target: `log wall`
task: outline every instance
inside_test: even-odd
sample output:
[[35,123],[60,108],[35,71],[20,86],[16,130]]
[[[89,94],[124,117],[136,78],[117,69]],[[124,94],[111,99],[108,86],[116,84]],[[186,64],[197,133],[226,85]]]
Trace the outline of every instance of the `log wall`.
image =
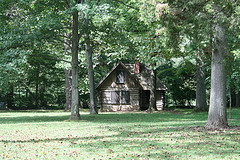
[[101,109],[101,111],[105,112],[110,111],[135,111],[140,109],[139,100],[139,90],[140,89],[136,88],[125,89],[125,91],[129,91],[130,93],[130,104],[112,104],[111,97],[111,92],[114,91],[122,91],[122,89],[117,90],[117,88],[114,88],[114,90],[110,90],[106,89],[107,90],[102,90],[98,95],[98,102],[100,102],[99,105]]
[[157,110],[163,110],[164,106],[164,97],[165,95],[164,91],[157,91],[156,94],[156,104]]

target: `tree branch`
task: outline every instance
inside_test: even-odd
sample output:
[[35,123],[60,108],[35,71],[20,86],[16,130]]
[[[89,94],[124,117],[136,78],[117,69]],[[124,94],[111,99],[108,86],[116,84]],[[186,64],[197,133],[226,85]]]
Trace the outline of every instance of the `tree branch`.
[[69,1],[67,0],[65,0],[67,7],[68,10],[70,7]]
[[72,63],[69,61],[65,60],[52,57],[39,55],[29,55],[33,57],[38,57],[51,60],[62,61],[68,63]]
[[138,11],[139,9],[129,5],[119,0],[114,0],[112,1],[118,2],[130,8],[134,9]]

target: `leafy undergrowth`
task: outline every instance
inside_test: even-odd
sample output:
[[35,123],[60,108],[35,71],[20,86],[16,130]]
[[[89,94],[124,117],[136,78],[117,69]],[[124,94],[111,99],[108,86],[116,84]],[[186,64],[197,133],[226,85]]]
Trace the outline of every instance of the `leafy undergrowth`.
[[[70,113],[58,111],[50,112],[39,111],[15,112],[0,112],[0,159],[239,159],[240,155],[240,142],[239,129],[235,127],[225,130],[211,131],[203,128],[206,122],[207,116],[207,112],[202,112],[192,113],[188,111],[164,111],[156,113],[147,113],[143,112],[135,113],[101,113],[98,115],[92,115],[85,113],[80,114],[83,120],[77,121],[68,121]],[[232,114],[233,119],[229,121],[229,125],[233,126],[240,125],[240,109],[233,109]]]

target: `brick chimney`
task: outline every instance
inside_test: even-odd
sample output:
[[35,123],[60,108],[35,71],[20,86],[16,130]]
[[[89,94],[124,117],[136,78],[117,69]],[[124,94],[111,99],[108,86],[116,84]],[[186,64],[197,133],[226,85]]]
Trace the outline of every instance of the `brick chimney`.
[[140,72],[140,62],[138,61],[136,61],[135,64],[134,72],[137,74],[141,73]]

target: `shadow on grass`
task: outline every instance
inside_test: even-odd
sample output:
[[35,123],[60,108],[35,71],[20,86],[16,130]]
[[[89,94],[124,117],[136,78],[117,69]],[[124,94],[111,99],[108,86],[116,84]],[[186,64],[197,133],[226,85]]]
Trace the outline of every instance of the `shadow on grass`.
[[[101,113],[97,115],[85,114],[81,114],[81,119],[84,121],[76,121],[76,123],[88,122],[98,124],[120,124],[125,123],[123,124],[130,123],[155,123],[168,122],[172,123],[171,126],[174,123],[180,122],[184,124],[185,123],[198,123],[194,125],[196,125],[200,122],[204,122],[207,120],[207,116],[208,116],[206,112],[202,112],[187,114],[181,114],[172,112],[164,111],[163,112],[151,113],[142,112],[122,113]],[[57,111],[52,112],[48,111],[41,111],[37,110],[39,111],[34,111],[6,112],[0,112],[0,124],[6,124],[29,123],[51,122],[64,121],[68,121],[70,117],[70,112],[69,115],[64,114],[63,116],[61,111]],[[239,117],[238,112],[235,112],[233,116],[236,118]],[[238,125],[238,123],[233,123],[233,125]],[[236,120],[232,121],[235,122],[239,122]],[[24,113],[22,114],[17,114],[19,113]],[[35,113],[40,113],[39,115]],[[55,114],[50,114],[53,113]],[[3,115],[6,114],[8,115]],[[58,113],[59,112],[59,116]]]
[[[0,140],[0,142],[9,144],[18,143],[24,143],[28,145],[28,143],[39,143],[40,146],[43,143],[53,142],[62,143],[69,148],[77,149],[81,148],[81,151],[90,154],[98,153],[116,154],[117,156],[121,156],[128,151],[135,154],[133,156],[126,159],[154,159],[164,158],[162,159],[192,159],[188,156],[194,156],[198,158],[191,158],[194,159],[207,159],[213,159],[213,156],[218,155],[218,159],[228,159],[224,157],[234,154],[234,158],[239,155],[239,150],[236,150],[240,147],[239,140],[239,130],[227,131],[210,131],[202,129],[198,126],[203,126],[207,118],[207,113],[202,113],[182,114],[169,112],[163,111],[165,112],[151,113],[142,112],[138,113],[100,113],[99,115],[81,114],[82,121],[75,121],[76,125],[83,123],[85,128],[83,129],[88,129],[85,124],[91,125],[89,131],[93,131],[93,135],[89,133],[83,136],[70,137],[66,134],[72,134],[70,130],[63,134],[53,138],[32,139],[20,140]],[[25,114],[17,114],[17,113],[1,115],[0,111],[0,124],[28,123],[32,123],[65,121],[69,119],[69,115],[52,113],[48,113],[34,114],[35,116],[30,112]],[[239,112],[234,112],[234,117],[239,120]],[[118,157],[118,159],[124,159],[123,157]]]
[[[113,130],[116,134],[105,136],[95,136],[75,137],[44,139],[15,140],[4,140],[0,141],[4,143],[35,143],[56,142],[68,144],[68,147],[73,148],[83,148],[89,153],[94,153],[102,150],[106,150],[107,154],[119,154],[119,156],[124,154],[127,158],[126,151],[134,151],[133,158],[139,159],[140,157],[149,159],[154,158],[160,158],[174,159],[178,157],[182,157],[191,158],[191,156],[199,157],[210,156],[218,156],[223,158],[232,154],[238,155],[239,151],[235,150],[240,146],[236,143],[236,139],[229,135],[222,135],[220,138],[217,132],[215,136],[211,136],[205,129],[200,131],[193,128],[183,127],[167,127],[160,130],[157,125],[152,125],[152,129],[148,129],[149,125],[132,125],[130,131],[130,127],[125,127],[125,128],[113,126],[109,127],[106,127],[106,129]],[[198,134],[191,134],[190,132],[200,133]],[[226,142],[223,138],[229,139]],[[131,131],[137,129],[139,131]]]
[[63,112],[63,110],[0,110],[0,114],[3,113],[44,113],[57,112],[55,113],[59,112]]
[[[147,122],[145,123],[152,122],[150,123],[159,122],[168,122],[189,121],[202,121],[206,120],[207,116],[205,113],[185,114],[179,114],[163,111],[165,112],[151,113],[142,112],[134,113],[135,112],[129,113],[101,113],[97,115],[85,114],[81,114],[81,117],[83,121],[85,121],[93,123],[102,123],[106,124],[119,123],[126,123]],[[57,115],[57,112],[53,112],[54,114],[55,115],[51,115],[52,112],[48,111],[23,111],[17,112],[13,111],[15,112],[0,112],[0,120],[0,124],[7,124],[28,123],[48,122],[65,121],[69,120],[70,116],[71,115]],[[9,115],[1,115],[3,113],[7,113]],[[39,115],[37,115],[33,113],[42,113]],[[24,115],[20,114],[20,115],[17,113],[24,113]],[[81,124],[82,121],[77,122]]]
[[[86,140],[88,139],[89,141],[89,137],[71,137],[67,138],[52,138],[40,139],[36,139],[20,140],[0,140],[0,142],[9,143],[32,143],[47,142],[52,142],[56,141],[62,143],[60,142],[70,141],[68,142],[73,142],[79,140]],[[101,139],[105,137],[106,136],[96,136],[92,137],[92,139]]]
[[148,113],[143,112],[141,113],[119,113],[121,114],[116,113],[112,113],[95,115],[81,115],[83,120],[84,120],[95,123],[126,123],[145,122],[170,122],[187,121],[204,121],[207,119],[207,115],[206,113],[184,114],[178,114],[170,112],[166,112]]
[[69,119],[69,116],[28,116],[12,117],[1,117],[0,115],[0,124],[9,124],[26,123],[33,123],[48,122],[52,122],[65,121]]

